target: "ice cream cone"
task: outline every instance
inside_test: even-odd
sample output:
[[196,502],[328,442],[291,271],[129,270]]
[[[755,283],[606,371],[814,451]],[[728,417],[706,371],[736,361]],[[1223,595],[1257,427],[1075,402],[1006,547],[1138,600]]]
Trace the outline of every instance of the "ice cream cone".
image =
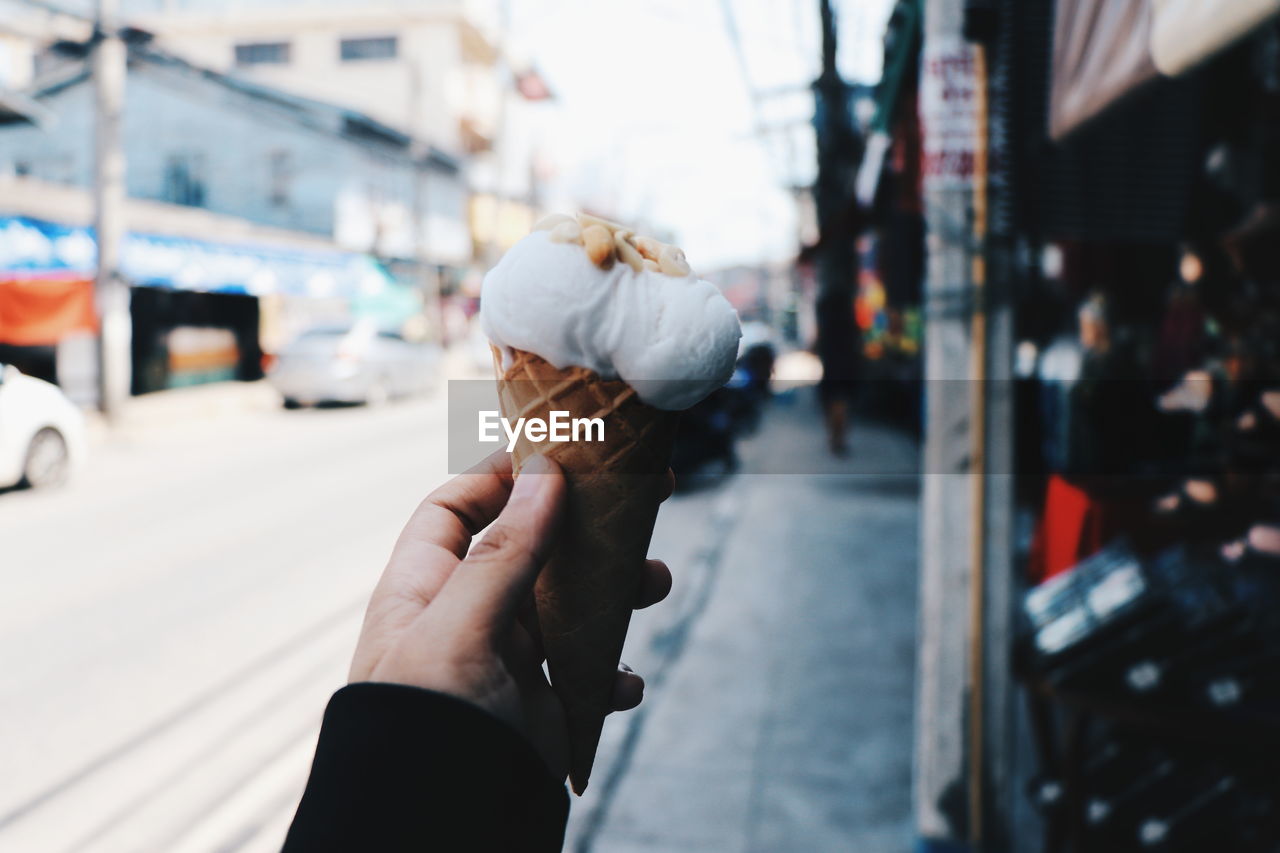
[[529,442],[522,434],[513,451],[516,471],[535,452],[555,460],[564,470],[568,486],[565,526],[557,550],[536,584],[535,595],[539,622],[552,685],[565,707],[570,743],[570,781],[575,792],[581,794],[587,785],[612,691],[618,665],[663,490],[675,432],[676,414],[643,404],[632,387],[620,380],[605,380],[586,368],[557,368],[538,356],[515,349],[504,364],[501,351],[494,347],[502,416],[512,422],[521,417],[550,419],[551,411],[566,411],[574,418],[601,418],[604,422],[604,441]]

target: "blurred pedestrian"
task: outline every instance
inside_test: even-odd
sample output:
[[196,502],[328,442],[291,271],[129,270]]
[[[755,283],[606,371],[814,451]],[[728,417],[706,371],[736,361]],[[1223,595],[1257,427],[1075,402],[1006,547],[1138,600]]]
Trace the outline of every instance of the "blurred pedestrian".
[[822,363],[823,371],[818,387],[819,398],[823,411],[830,452],[839,458],[848,454],[847,436],[848,422],[859,362],[858,343],[860,337],[851,312],[838,298],[831,298],[832,305],[824,304],[824,298],[820,298],[817,307],[817,315],[819,324],[817,354]]
[[[509,455],[501,451],[431,494],[408,520],[370,602],[351,668],[350,684],[333,695],[325,714],[310,777],[284,846],[284,851],[548,851],[561,849],[569,804],[564,784],[570,762],[564,710],[546,678],[532,598],[533,585],[554,545],[565,498],[565,482],[558,466],[540,456],[532,457],[514,482]],[[665,564],[648,560],[636,607],[644,607],[664,599],[672,580]],[[614,686],[613,708],[624,711],[640,704],[644,681],[623,665]],[[492,521],[494,527],[472,548],[471,538]]]

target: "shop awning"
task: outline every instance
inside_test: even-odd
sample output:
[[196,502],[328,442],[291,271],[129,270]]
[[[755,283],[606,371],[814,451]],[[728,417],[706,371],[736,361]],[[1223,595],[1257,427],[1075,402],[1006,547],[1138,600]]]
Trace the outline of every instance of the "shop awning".
[[1241,38],[1280,11],[1280,0],[1058,0],[1055,13],[1048,133],[1056,141],[1110,107],[1126,95],[1161,76],[1177,76]]
[[[121,273],[133,285],[215,293],[298,296],[349,301],[354,308],[372,305],[380,316],[410,299],[382,266],[369,256],[338,251],[331,252],[256,245],[232,245],[164,235],[129,233],[121,245]],[[0,342],[21,345],[51,345],[70,332],[95,328],[92,289],[97,251],[92,229],[21,217],[0,217]]]
[[1280,14],[1280,0],[1151,0],[1154,6],[1154,16],[1151,40],[1151,51],[1154,64],[1162,75],[1173,76],[1180,74],[1244,36],[1271,17]]
[[1149,48],[1152,25],[1151,0],[1058,0],[1055,15],[1049,114],[1049,134],[1055,141],[1098,114],[1124,95],[1158,76]]
[[[131,284],[185,290],[259,295],[276,294],[353,299],[376,295],[393,283],[389,274],[369,256],[349,252],[308,250],[258,245],[233,245],[165,235],[130,233],[123,239],[120,264],[122,274]],[[0,217],[0,279],[18,279],[53,275],[93,277],[96,261],[96,246],[92,230],[22,217]]]
[[96,329],[96,315],[93,302],[93,285],[89,279],[82,277],[51,276],[8,280],[0,278],[0,343],[18,346],[52,346],[68,334],[80,331],[91,332]]
[[890,17],[885,40],[885,57],[881,80],[876,84],[874,98],[876,109],[870,125],[871,131],[888,134],[898,108],[904,80],[909,72],[919,61],[919,41],[921,32],[923,13],[921,0],[898,0]]
[[886,156],[891,146],[892,127],[904,97],[903,91],[909,77],[913,77],[920,60],[920,43],[923,13],[922,0],[897,0],[889,20],[885,38],[885,54],[882,75],[874,90],[875,111],[869,125],[870,131],[855,183],[855,196],[862,207],[871,207],[880,183]]

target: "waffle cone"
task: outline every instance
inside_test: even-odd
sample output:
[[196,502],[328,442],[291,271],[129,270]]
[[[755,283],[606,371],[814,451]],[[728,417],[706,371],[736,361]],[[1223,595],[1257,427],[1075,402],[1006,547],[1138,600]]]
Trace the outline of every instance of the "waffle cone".
[[567,411],[572,416],[604,419],[604,441],[529,443],[522,435],[513,450],[515,471],[535,452],[555,460],[565,472],[568,487],[565,524],[556,552],[539,577],[535,590],[538,618],[552,685],[566,710],[570,748],[570,782],[579,795],[586,788],[610,700],[630,616],[636,602],[653,527],[662,497],[675,431],[676,414],[645,405],[630,386],[619,380],[605,380],[585,368],[558,369],[534,354],[516,350],[504,367],[501,353],[495,348],[500,405],[504,418],[549,418],[551,411]]

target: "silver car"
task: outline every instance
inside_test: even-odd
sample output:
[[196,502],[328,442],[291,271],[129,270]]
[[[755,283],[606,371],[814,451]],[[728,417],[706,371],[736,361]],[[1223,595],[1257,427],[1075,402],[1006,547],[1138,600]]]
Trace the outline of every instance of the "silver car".
[[287,408],[328,402],[379,404],[389,399],[424,394],[435,384],[440,366],[440,351],[436,345],[408,341],[398,332],[379,329],[364,322],[348,326],[314,328],[305,332],[284,348],[268,375],[270,382],[281,394]]

